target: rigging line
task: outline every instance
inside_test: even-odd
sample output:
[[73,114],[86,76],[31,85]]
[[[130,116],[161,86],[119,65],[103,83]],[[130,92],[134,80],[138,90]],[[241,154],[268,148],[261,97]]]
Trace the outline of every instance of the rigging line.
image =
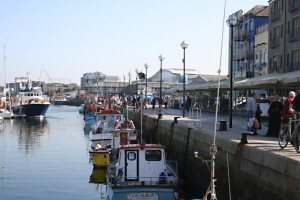
[[[222,33],[221,38],[221,46],[219,62],[218,76],[218,80],[217,95],[217,99],[215,114],[215,122],[213,142],[215,146],[216,143],[216,137],[217,125],[218,111],[220,102],[219,98],[220,86],[220,80],[221,66],[222,62],[223,46],[224,30],[225,18],[226,2],[226,0],[224,0],[225,4],[224,2],[223,19]],[[219,103],[218,101],[219,99]]]
[[227,163],[228,177],[228,183],[229,195],[229,199],[231,200],[231,188],[230,177],[229,164],[228,155],[228,151],[226,154],[227,159]]

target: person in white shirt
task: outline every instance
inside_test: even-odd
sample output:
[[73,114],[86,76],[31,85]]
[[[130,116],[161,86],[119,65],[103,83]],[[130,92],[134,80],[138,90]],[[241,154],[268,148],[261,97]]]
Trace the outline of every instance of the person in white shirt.
[[[255,92],[254,92],[250,94],[248,100],[247,98],[246,107],[247,116],[248,120],[251,118],[255,118],[256,108],[257,110],[257,101],[256,103],[257,96]],[[247,131],[251,131],[254,132],[254,129],[247,126]]]

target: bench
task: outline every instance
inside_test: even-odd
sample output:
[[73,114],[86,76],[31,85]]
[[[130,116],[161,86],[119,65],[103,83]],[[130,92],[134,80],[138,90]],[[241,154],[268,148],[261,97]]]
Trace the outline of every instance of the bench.
[[243,132],[242,133],[241,143],[243,144],[247,144],[248,143],[247,138],[248,135],[253,135],[251,136],[255,135],[254,132],[248,131],[245,131]]

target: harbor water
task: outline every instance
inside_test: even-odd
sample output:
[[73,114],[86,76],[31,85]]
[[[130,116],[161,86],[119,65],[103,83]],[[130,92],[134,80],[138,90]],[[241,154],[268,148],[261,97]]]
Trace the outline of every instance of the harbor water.
[[[101,194],[99,184],[90,183],[90,177],[93,173],[93,167],[89,160],[89,140],[88,135],[83,132],[84,125],[83,116],[79,114],[79,107],[67,106],[53,106],[51,105],[44,120],[30,119],[23,119],[5,120],[3,129],[0,133],[0,200],[14,200],[18,199],[27,200],[52,200],[63,199],[65,200],[100,199]],[[91,180],[97,180],[96,176]]]

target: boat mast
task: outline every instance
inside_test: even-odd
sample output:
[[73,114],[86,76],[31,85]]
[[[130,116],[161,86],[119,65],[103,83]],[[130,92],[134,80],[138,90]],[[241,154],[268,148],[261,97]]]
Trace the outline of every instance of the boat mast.
[[[216,140],[217,126],[218,117],[219,103],[216,103],[215,116],[214,128],[214,132],[213,139],[211,139],[210,151],[209,151],[211,158],[210,163],[211,161],[211,179],[210,186],[209,186],[204,198],[206,200],[207,198],[207,196],[210,192],[210,200],[217,200],[217,196],[215,186],[216,179],[215,178],[215,160],[217,152]],[[220,98],[220,79],[222,60],[223,40],[224,29],[225,15],[226,4],[226,0],[225,0],[223,16],[223,25],[222,29],[221,46],[218,74],[218,78],[217,97],[217,102]]]
[[5,95],[4,93],[5,97],[5,107],[7,102],[6,97],[6,83],[7,85],[8,87],[7,86],[8,90],[9,106],[9,111],[11,111],[11,105],[10,94],[10,90],[9,83],[8,85],[7,83],[6,76],[6,56],[5,52],[6,46],[4,46],[4,58],[3,62],[4,68],[4,75],[5,93],[4,91]]

